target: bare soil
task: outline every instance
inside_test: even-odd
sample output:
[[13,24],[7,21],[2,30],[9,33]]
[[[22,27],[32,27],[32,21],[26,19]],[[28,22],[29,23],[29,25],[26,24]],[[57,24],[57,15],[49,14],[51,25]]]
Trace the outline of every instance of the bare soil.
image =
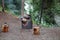
[[[31,29],[21,29],[21,23],[19,19],[14,16],[13,15],[1,12],[0,13],[0,40],[60,40],[60,27],[56,27],[52,28],[51,26],[51,28],[47,28],[41,27],[40,30],[40,35],[33,35],[33,30]],[[9,26],[9,32],[3,33],[5,32],[1,32],[1,25],[5,24],[4,23],[4,22],[8,22],[7,23]]]

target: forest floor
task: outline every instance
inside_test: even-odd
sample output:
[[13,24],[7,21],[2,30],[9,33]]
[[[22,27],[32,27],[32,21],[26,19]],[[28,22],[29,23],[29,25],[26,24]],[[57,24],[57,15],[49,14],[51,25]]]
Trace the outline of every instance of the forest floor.
[[1,26],[4,22],[7,22],[9,26],[9,32],[6,33],[2,32],[1,33],[1,29],[0,30],[0,40],[60,40],[60,27],[52,27],[54,28],[50,27],[52,28],[41,27],[40,31],[40,35],[33,35],[32,31],[33,33],[33,30],[31,28],[30,30],[28,29],[22,30],[21,27],[21,23],[19,19],[18,19],[14,16],[10,14],[6,14],[5,12],[5,14],[1,12],[0,11],[0,28],[2,27]]

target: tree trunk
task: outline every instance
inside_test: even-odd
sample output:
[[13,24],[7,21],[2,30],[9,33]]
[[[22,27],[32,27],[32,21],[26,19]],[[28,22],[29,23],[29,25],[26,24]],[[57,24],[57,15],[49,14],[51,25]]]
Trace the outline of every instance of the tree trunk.
[[22,0],[21,5],[21,16],[25,15],[24,14],[24,0]]
[[40,24],[41,22],[42,16],[44,12],[45,9],[46,11],[47,7],[47,0],[42,0],[41,6],[41,10],[40,19]]
[[40,23],[41,23],[42,17],[45,9],[47,9],[47,1],[46,0],[42,0],[41,7],[40,19]]
[[2,0],[2,10],[4,13],[4,0]]

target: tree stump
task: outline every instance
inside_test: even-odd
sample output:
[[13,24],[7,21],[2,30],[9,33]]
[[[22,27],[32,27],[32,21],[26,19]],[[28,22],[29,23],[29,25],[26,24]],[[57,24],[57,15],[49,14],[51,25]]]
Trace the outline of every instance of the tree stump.
[[21,18],[22,28],[25,29],[32,29],[33,25],[32,27],[32,20],[30,16],[29,15],[25,15]]
[[33,30],[33,34],[35,35],[39,35],[40,33],[40,28],[38,27],[34,27]]
[[2,27],[2,32],[8,32],[8,25],[7,24],[3,24]]

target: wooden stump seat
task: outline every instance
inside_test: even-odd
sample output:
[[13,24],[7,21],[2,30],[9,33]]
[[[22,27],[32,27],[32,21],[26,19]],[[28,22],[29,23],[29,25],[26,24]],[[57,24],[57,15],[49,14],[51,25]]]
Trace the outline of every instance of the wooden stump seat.
[[39,35],[40,33],[40,28],[38,27],[34,27],[33,30],[33,34],[35,35]]
[[7,24],[3,24],[2,27],[2,32],[8,32],[8,25]]

